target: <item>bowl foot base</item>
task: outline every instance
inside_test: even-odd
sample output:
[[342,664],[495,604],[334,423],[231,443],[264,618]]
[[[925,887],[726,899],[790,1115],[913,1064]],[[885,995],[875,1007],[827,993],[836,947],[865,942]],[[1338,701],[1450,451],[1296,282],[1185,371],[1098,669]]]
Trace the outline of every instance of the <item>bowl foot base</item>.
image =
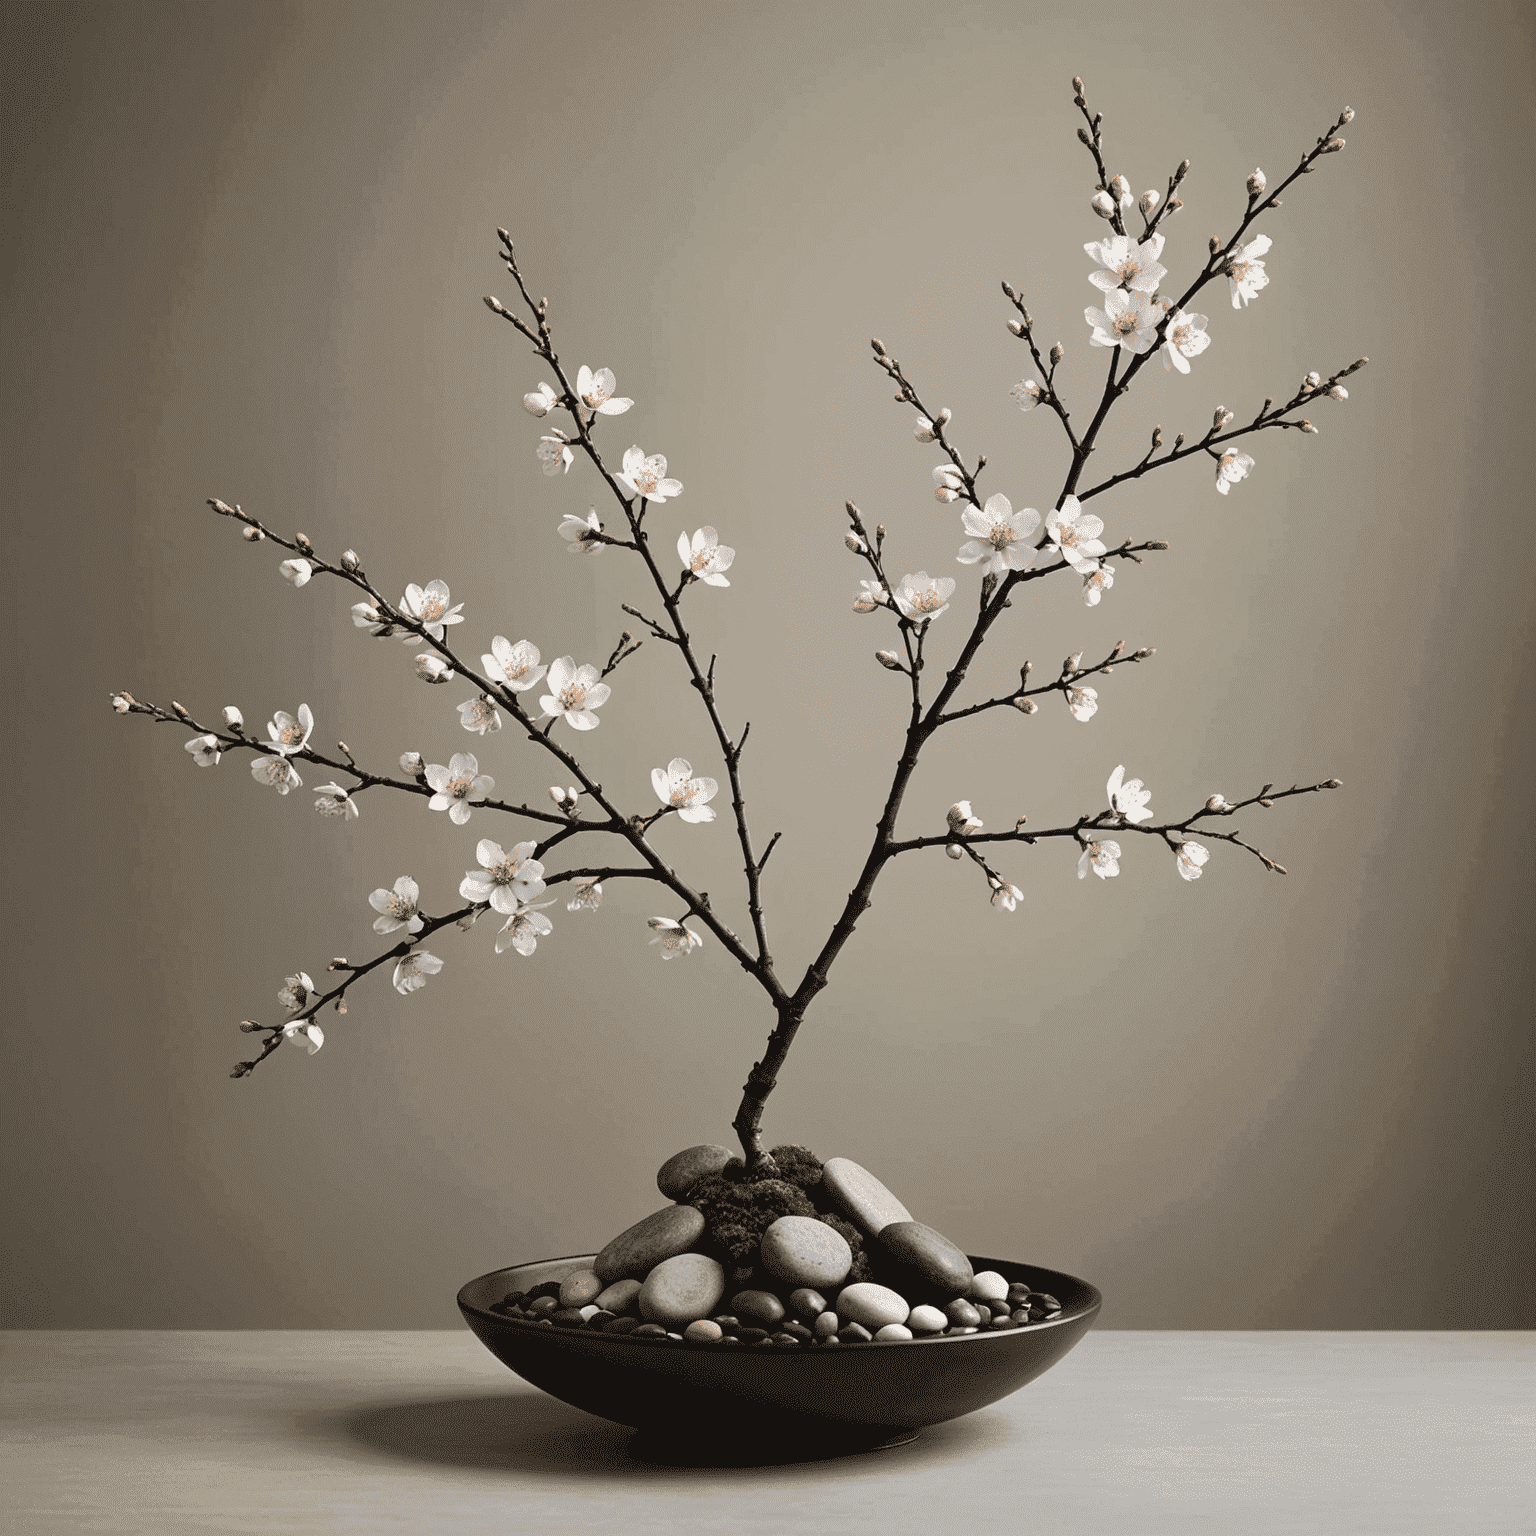
[[832,1430],[788,1437],[756,1436],[744,1445],[738,1437],[730,1440],[684,1436],[653,1430],[638,1430],[628,1443],[627,1452],[634,1460],[663,1465],[746,1467],[808,1462],[891,1449],[915,1442],[920,1437],[917,1429],[870,1428],[862,1431],[851,1426],[846,1431]]

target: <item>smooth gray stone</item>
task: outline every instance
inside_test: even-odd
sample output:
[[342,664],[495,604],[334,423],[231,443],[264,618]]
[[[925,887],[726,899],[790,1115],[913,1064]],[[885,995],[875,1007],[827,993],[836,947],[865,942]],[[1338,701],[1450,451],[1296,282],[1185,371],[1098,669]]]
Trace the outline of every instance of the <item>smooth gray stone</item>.
[[829,1195],[851,1222],[868,1236],[878,1236],[883,1228],[893,1222],[907,1222],[913,1219],[910,1213],[888,1188],[866,1169],[849,1159],[835,1157],[824,1163],[822,1181]]
[[597,1305],[602,1309],[621,1315],[633,1312],[643,1281],[638,1278],[625,1278],[608,1285],[595,1299]]
[[702,1144],[682,1150],[671,1157],[660,1167],[656,1177],[658,1189],[667,1199],[681,1201],[695,1182],[706,1176],[720,1172],[737,1154],[728,1148],[714,1144]]
[[771,1328],[779,1323],[785,1317],[785,1309],[781,1300],[771,1292],[758,1289],[740,1291],[732,1297],[729,1304],[731,1314]]
[[825,1297],[818,1291],[812,1288],[799,1288],[792,1292],[787,1301],[787,1312],[801,1322],[808,1324],[814,1323],[817,1318],[829,1310],[829,1305]]
[[852,1251],[846,1239],[831,1226],[812,1217],[789,1215],[777,1218],[762,1235],[759,1251],[762,1262],[769,1272],[785,1284],[796,1288],[837,1286],[846,1279],[853,1264]]
[[559,1299],[562,1308],[580,1308],[595,1301],[604,1289],[604,1284],[592,1270],[584,1269],[567,1276],[560,1284]]
[[890,1257],[904,1279],[910,1275],[914,1293],[945,1301],[967,1295],[974,1282],[973,1269],[969,1259],[958,1246],[930,1227],[914,1220],[889,1223],[881,1232],[877,1241]]
[[885,1286],[869,1282],[861,1282],[844,1288],[838,1296],[835,1307],[838,1316],[872,1331],[890,1324],[904,1324],[911,1311],[907,1301],[897,1292]]
[[647,1321],[682,1328],[697,1320],[706,1319],[716,1310],[725,1290],[725,1274],[722,1264],[707,1255],[684,1253],[665,1260],[650,1271],[639,1294],[638,1303],[640,1313]]
[[645,1278],[656,1265],[690,1249],[704,1233],[705,1217],[696,1207],[672,1204],[638,1222],[610,1241],[593,1261],[592,1269],[607,1286],[622,1278]]

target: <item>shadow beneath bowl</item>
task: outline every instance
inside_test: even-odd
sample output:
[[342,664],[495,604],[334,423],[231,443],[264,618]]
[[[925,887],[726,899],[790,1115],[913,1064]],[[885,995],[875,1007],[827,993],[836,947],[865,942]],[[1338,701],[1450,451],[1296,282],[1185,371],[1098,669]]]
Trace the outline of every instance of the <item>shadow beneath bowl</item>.
[[804,1442],[731,1448],[716,1444],[680,1442],[599,1419],[542,1394],[514,1393],[386,1403],[324,1416],[323,1425],[307,1418],[303,1433],[335,1436],[397,1459],[443,1466],[538,1476],[569,1476],[635,1482],[753,1470],[793,1474],[798,1467],[821,1476],[880,1474],[965,1460],[992,1450],[1014,1437],[1005,1416],[988,1411],[924,1429],[921,1435],[874,1454],[874,1448]]

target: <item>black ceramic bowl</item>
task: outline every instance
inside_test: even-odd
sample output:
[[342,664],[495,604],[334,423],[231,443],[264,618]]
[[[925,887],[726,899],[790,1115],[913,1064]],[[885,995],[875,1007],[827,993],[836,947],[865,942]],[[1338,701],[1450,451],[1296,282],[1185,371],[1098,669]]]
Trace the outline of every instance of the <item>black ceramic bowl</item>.
[[1012,1394],[1061,1359],[1092,1326],[1103,1300],[1094,1286],[1061,1272],[976,1256],[972,1265],[1053,1295],[1063,1304],[1059,1317],[1009,1330],[888,1342],[801,1349],[743,1349],[539,1326],[489,1311],[503,1297],[591,1265],[591,1254],[530,1263],[485,1274],[464,1286],[457,1299],[468,1325],[495,1356],[524,1379],[561,1400],[605,1419],[689,1441],[708,1442],[728,1433],[735,1441],[795,1442],[852,1448],[902,1442],[919,1428],[957,1418]]

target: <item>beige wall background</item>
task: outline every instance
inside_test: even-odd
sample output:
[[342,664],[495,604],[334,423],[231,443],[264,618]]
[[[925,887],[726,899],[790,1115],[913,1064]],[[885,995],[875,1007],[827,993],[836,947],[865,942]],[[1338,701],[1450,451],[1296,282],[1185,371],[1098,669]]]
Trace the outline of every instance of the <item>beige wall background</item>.
[[[1129,839],[1120,879],[1079,883],[1063,844],[1001,855],[1027,899],[1011,918],[990,910],[975,870],[924,854],[894,868],[804,1030],[769,1109],[769,1136],[862,1160],[969,1251],[1068,1268],[1105,1290],[1107,1327],[1532,1326],[1529,330],[1531,11],[1515,4],[959,5],[839,4],[12,5],[5,10],[5,441],[10,589],[5,1321],[15,1326],[452,1326],[457,1285],[503,1263],[590,1250],[654,1206],[653,1169],[681,1145],[730,1138],[728,1119],[772,1019],[717,946],[665,967],[645,943],[655,892],[615,885],[597,917],[565,916],[532,960],[494,955],[489,926],[433,944],[448,964],[418,996],[365,985],[313,1060],[285,1050],[248,1083],[227,1078],[287,972],[376,953],[367,892],[409,871],[441,911],[484,835],[517,838],[485,812],[465,827],[375,794],[345,829],[254,786],[240,757],[199,772],[174,731],[112,715],[110,690],[260,722],[302,701],[367,764],[478,747],[457,726],[458,690],[421,687],[404,648],[360,636],[332,582],[294,590],[202,502],[221,495],[334,553],[354,543],[386,591],[441,575],[464,602],[469,652],[498,632],[601,661],[645,586],[621,554],[568,561],[555,525],[601,501],[590,473],[543,479],[520,398],[542,371],[480,296],[506,289],[493,231],[510,227],[569,364],[610,365],[637,407],[604,437],[664,452],[688,490],[653,516],[659,542],[709,522],[738,550],[730,588],[687,598],[731,722],[753,721],[745,769],[757,835],[784,830],[767,882],[776,952],[797,976],[853,880],[898,743],[900,683],[873,664],[882,621],[847,612],[859,571],[840,543],[845,496],[890,526],[894,567],[959,574],[957,608],[933,633],[941,657],[957,644],[976,577],[952,565],[959,519],[931,499],[931,463],[866,352],[879,334],[1015,505],[1050,506],[1066,464],[1055,422],[1008,400],[1025,364],[997,284],[1008,277],[1068,353],[1061,385],[1081,420],[1103,378],[1083,325],[1090,162],[1074,138],[1073,72],[1105,115],[1110,165],[1141,188],[1194,161],[1164,259],[1179,282],[1238,217],[1248,170],[1283,176],[1347,101],[1359,112],[1348,142],[1269,217],[1271,287],[1242,315],[1210,297],[1212,347],[1186,379],[1151,368],[1117,410],[1092,476],[1128,463],[1156,421],[1172,436],[1368,352],[1348,405],[1317,411],[1321,436],[1262,435],[1253,477],[1223,501],[1203,466],[1169,469],[1097,501],[1111,532],[1171,541],[1090,612],[1064,582],[1031,587],[966,692],[1121,638],[1159,654],[1102,682],[1097,719],[989,714],[939,738],[910,794],[904,828],[933,831],[961,795],[991,824],[1059,824],[1098,807],[1115,763],[1148,781],[1159,812],[1337,774],[1345,789],[1240,820],[1291,875],[1220,848],[1195,886],[1146,840]],[[648,768],[679,754],[723,778],[673,657],[653,642],[622,669],[585,758],[624,804],[649,806]],[[729,827],[665,824],[656,841],[741,921]],[[508,730],[479,750],[507,798],[542,795],[551,774]]]

